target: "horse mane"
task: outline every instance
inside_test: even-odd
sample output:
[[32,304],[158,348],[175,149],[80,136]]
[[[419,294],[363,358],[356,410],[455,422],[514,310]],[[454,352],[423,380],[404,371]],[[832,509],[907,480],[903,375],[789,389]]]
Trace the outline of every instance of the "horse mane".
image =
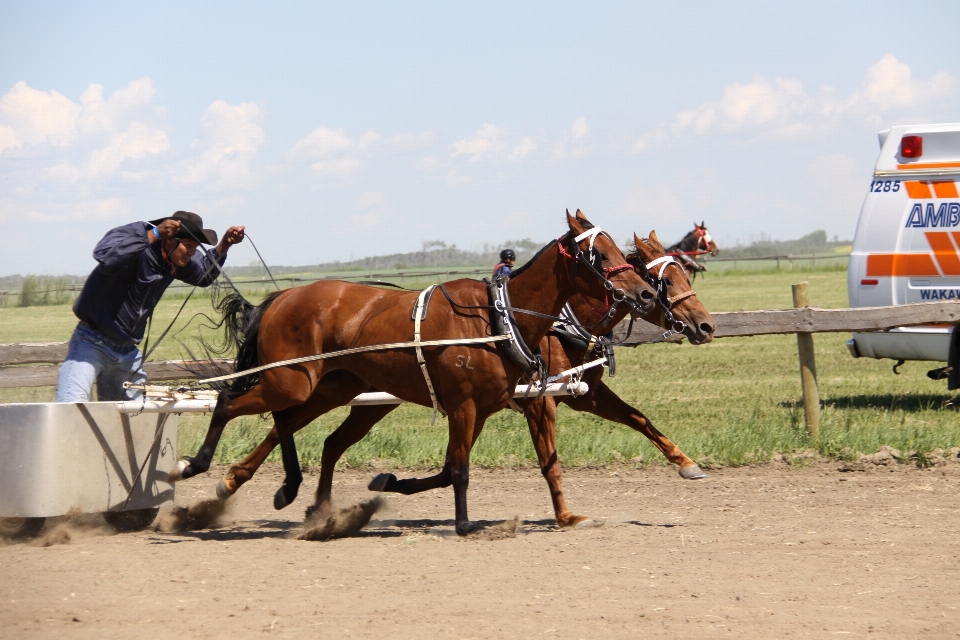
[[[520,267],[511,271],[510,277],[513,278],[518,276],[526,270],[548,249],[559,240],[552,240],[544,246],[525,263]],[[570,234],[566,234],[560,238],[565,237]]]
[[[530,267],[541,255],[545,251],[554,244],[561,241],[565,238],[569,237],[569,231],[558,239],[549,242],[543,247],[531,258],[523,265],[516,269],[512,270],[510,278],[518,276]],[[579,221],[582,226],[586,229],[595,228],[593,224],[584,218],[580,218]]]

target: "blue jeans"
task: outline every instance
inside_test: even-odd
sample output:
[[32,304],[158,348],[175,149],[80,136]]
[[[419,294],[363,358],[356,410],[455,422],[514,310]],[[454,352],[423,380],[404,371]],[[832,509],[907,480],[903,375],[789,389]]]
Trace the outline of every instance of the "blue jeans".
[[118,345],[91,328],[79,323],[70,341],[67,356],[59,371],[56,398],[56,402],[91,402],[94,381],[97,385],[99,401],[135,400],[141,398],[140,390],[123,390],[123,383],[128,381],[137,384],[146,383],[147,378],[142,365],[142,357],[136,345]]

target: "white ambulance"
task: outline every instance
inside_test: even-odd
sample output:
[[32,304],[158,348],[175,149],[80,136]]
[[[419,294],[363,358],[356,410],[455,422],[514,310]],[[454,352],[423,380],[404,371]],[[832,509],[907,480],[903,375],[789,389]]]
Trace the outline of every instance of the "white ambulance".
[[[880,153],[858,223],[848,269],[848,294],[851,307],[883,306],[919,302],[960,299],[960,199],[957,182],[960,178],[960,123],[896,126],[879,133]],[[960,365],[951,355],[953,327],[945,325],[898,328],[886,332],[857,333],[846,343],[853,356],[905,360],[949,361],[959,373]]]

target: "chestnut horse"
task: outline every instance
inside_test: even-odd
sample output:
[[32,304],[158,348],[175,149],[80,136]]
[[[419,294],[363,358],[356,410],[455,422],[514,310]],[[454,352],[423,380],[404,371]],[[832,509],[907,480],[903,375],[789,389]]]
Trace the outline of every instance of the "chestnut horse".
[[[418,296],[417,292],[400,292],[336,281],[321,282],[272,294],[258,307],[244,306],[225,316],[228,337],[238,346],[237,371],[313,354],[327,354],[360,346],[408,342],[413,332],[411,313]],[[335,407],[342,406],[372,386],[408,402],[433,407],[432,397],[413,349],[401,348],[345,355],[269,369],[235,380],[221,392],[205,439],[196,458],[183,459],[169,477],[172,482],[207,471],[225,425],[235,417],[273,412],[277,434],[290,434]],[[546,246],[512,278],[507,286],[514,310],[516,331],[526,345],[538,345],[567,301],[578,293],[615,311],[622,301],[650,314],[657,295],[626,261],[614,240],[597,229],[578,211],[576,218],[567,214],[568,232]],[[440,408],[447,414],[449,435],[447,468],[454,491],[457,534],[464,535],[470,530],[466,502],[470,451],[488,417],[508,405],[523,369],[494,344],[423,347],[425,363]],[[435,296],[421,327],[425,339],[467,339],[492,335],[489,292],[485,283],[465,279],[447,283],[444,296]],[[289,477],[297,462],[292,437],[282,440],[284,465]],[[247,479],[235,473],[224,480],[217,493],[230,494]],[[472,368],[457,366],[469,356]],[[236,304],[238,293],[226,298]]]
[[686,271],[694,277],[698,273],[707,271],[707,267],[697,261],[697,256],[708,254],[715,256],[719,253],[718,247],[703,222],[698,226],[694,221],[694,229],[686,234],[679,242],[665,249],[667,254],[676,257]]
[[[589,412],[626,425],[644,434],[672,462],[680,467],[680,475],[688,480],[705,477],[700,468],[673,443],[655,428],[645,416],[618,397],[601,380],[603,369],[596,367],[585,371],[582,378],[591,388],[587,394],[576,398],[567,396],[517,400],[527,418],[542,470],[550,488],[559,526],[575,525],[587,518],[571,515],[565,505],[560,484],[560,469],[556,454],[555,433],[556,404],[563,401],[576,410]],[[683,324],[683,332],[693,344],[710,342],[716,325],[691,290],[685,273],[675,261],[667,261],[648,270],[647,265],[666,254],[652,231],[648,241],[633,237],[638,249],[626,259],[658,292],[659,307],[644,318],[662,326],[678,321]],[[336,463],[346,450],[365,436],[373,426],[394,409],[396,405],[354,406],[345,422],[326,439],[323,450],[319,485],[315,504],[307,511],[329,512],[333,477]],[[302,479],[299,462],[288,454],[294,447],[292,433],[279,434],[275,428],[264,442],[243,461],[233,466],[217,489],[227,496],[239,487],[238,478],[248,479],[275,446],[281,441],[287,477],[275,500],[275,507],[281,509],[294,499]],[[588,355],[586,341],[579,347],[561,337],[567,334],[552,330],[539,344],[550,374],[554,375],[585,363]],[[381,474],[370,483],[371,490],[390,492],[411,493],[450,485],[450,470],[446,468],[435,476],[421,480],[399,480],[392,474]],[[606,334],[624,318],[625,310],[609,318],[584,296],[575,296],[569,304],[576,318],[591,320],[587,325],[595,336]],[[229,483],[233,491],[225,491]]]
[[[571,514],[566,505],[561,486],[561,471],[556,448],[556,406],[561,402],[576,410],[592,413],[602,418],[623,424],[643,434],[674,464],[678,465],[681,478],[696,479],[706,477],[700,467],[667,438],[639,411],[622,400],[602,380],[603,370],[600,366],[584,370],[581,379],[589,385],[589,391],[581,396],[560,396],[514,400],[526,417],[542,473],[548,484],[558,525],[564,527],[576,525],[590,518]],[[676,260],[672,260],[647,268],[649,264],[666,255],[653,230],[647,241],[634,237],[636,249],[626,260],[657,289],[664,304],[643,318],[655,324],[669,324],[663,319],[664,310],[670,310],[674,320],[683,323],[683,332],[693,345],[711,342],[715,328],[714,320],[692,292],[686,273]],[[588,348],[586,341],[571,340],[568,333],[552,330],[541,342],[540,347],[552,375],[583,365],[599,356],[604,348]],[[450,474],[443,471],[431,478],[398,480],[394,474],[380,474],[371,481],[370,490],[413,494],[439,485],[438,480]],[[603,335],[611,331],[624,317],[604,318],[589,301],[575,296],[569,304],[574,314],[595,335]],[[329,441],[325,443],[318,500],[329,499],[329,491],[324,467],[332,468],[336,461],[327,459]]]

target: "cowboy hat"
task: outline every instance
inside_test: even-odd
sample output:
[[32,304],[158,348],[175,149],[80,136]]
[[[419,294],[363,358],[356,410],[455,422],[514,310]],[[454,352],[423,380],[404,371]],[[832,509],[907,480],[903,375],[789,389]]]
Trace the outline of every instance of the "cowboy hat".
[[155,226],[168,219],[178,220],[181,224],[180,230],[176,235],[177,238],[192,240],[206,244],[215,245],[218,241],[218,236],[215,230],[208,229],[204,229],[202,218],[198,215],[194,213],[186,211],[177,211],[173,215],[151,221],[149,223]]

